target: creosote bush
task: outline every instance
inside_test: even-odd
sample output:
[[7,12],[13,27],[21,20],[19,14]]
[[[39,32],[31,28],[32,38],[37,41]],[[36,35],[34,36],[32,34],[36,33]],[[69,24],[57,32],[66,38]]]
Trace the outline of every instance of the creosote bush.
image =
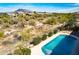
[[1,39],[4,35],[4,32],[0,31],[0,37]]
[[27,41],[31,39],[32,35],[30,33],[29,29],[25,28],[24,28],[22,32],[20,33],[23,41]]
[[31,50],[29,48],[19,47],[19,49],[16,49],[13,54],[16,55],[30,55],[31,54]]
[[35,25],[35,20],[29,20],[29,24],[33,26]]
[[53,35],[53,32],[49,32],[48,35],[49,37]]
[[37,38],[34,38],[32,43],[35,45],[39,44],[42,40],[40,37],[35,37]]
[[47,38],[47,34],[43,34],[42,36],[42,40],[45,40]]
[[58,29],[54,30],[54,34],[55,34],[59,31],[57,30]]

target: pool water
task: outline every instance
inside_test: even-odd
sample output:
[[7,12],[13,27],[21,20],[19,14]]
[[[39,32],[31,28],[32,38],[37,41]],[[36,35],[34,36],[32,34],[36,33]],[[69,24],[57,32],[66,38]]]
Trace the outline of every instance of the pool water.
[[78,43],[79,45],[79,40],[71,36],[67,35],[60,35],[58,36],[48,43],[42,47],[42,50],[45,55],[70,55],[79,54],[79,50]]

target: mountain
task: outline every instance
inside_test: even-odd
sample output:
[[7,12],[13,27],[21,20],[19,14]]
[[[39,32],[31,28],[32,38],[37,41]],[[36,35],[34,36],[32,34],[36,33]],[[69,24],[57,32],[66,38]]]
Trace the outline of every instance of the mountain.
[[14,12],[20,12],[27,13],[31,13],[32,11],[24,9],[19,9]]

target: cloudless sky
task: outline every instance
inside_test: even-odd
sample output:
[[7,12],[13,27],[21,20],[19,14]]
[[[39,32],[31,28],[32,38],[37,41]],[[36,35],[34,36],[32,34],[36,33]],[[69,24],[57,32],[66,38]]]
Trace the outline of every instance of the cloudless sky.
[[53,12],[74,12],[79,10],[79,4],[77,3],[0,3],[0,12],[9,12],[19,9],[26,9],[36,11],[41,11],[44,12],[42,11]]

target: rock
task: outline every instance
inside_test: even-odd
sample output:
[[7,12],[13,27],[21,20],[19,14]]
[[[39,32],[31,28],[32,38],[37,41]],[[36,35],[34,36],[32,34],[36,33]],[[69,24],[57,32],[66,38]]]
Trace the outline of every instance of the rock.
[[17,34],[16,34],[12,37],[14,38],[13,41],[15,44],[17,41],[21,41],[21,36]]

